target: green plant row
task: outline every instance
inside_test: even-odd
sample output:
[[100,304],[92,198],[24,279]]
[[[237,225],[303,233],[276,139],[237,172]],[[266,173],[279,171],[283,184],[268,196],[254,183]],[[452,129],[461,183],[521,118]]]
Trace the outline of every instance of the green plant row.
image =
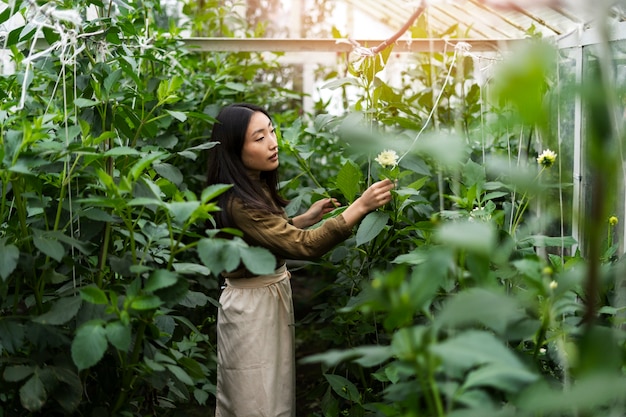
[[[227,241],[207,232],[217,207],[213,200],[229,186],[204,187],[205,151],[215,145],[208,140],[214,116],[223,103],[253,99],[270,88],[258,79],[259,70],[281,77],[275,63],[247,54],[202,55],[185,48],[177,38],[178,28],[169,26],[159,2],[50,2],[16,1],[2,7],[0,23],[14,26],[2,41],[16,70],[1,77],[0,139],[0,416],[36,415],[166,415],[177,408],[210,407],[214,393],[215,373],[214,324],[219,272],[236,268],[241,262],[261,274],[273,269],[274,259],[268,252],[247,246],[237,235]],[[188,12],[200,11],[191,23],[213,30],[230,27],[220,22],[228,10],[188,3]]]

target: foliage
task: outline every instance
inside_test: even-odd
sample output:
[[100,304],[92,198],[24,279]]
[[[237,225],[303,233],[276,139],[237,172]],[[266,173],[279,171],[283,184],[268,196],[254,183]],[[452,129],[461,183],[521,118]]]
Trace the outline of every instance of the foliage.
[[[352,239],[334,251],[323,266],[334,269],[337,277],[323,289],[317,311],[304,321],[315,328],[311,339],[324,341],[322,352],[304,359],[303,363],[321,363],[326,388],[316,388],[312,396],[321,397],[321,415],[441,416],[619,414],[624,411],[623,336],[618,276],[623,273],[623,261],[616,262],[613,230],[617,218],[608,221],[607,211],[597,211],[583,229],[609,230],[606,238],[600,233],[582,243],[553,228],[569,175],[560,176],[561,156],[541,152],[560,143],[554,126],[546,118],[546,105],[555,104],[555,51],[542,41],[530,41],[513,59],[502,61],[488,85],[480,86],[472,76],[472,62],[460,49],[446,54],[425,54],[417,58],[415,67],[408,67],[402,90],[395,89],[377,76],[386,64],[391,48],[372,58],[366,55],[350,62],[349,77],[329,80],[325,88],[358,91],[343,117],[320,114],[299,136],[283,138],[287,149],[305,156],[296,158],[302,172],[314,178],[312,189],[320,195],[330,194],[350,203],[368,183],[387,177],[399,181],[391,204],[365,217]],[[377,154],[391,147],[401,155],[399,165],[390,170],[375,162]],[[328,136],[333,152],[324,152],[324,169],[314,170],[319,147],[313,137]],[[597,167],[598,183],[612,177],[619,161],[612,159]],[[577,85],[563,83],[558,90],[578,89]],[[621,140],[616,130],[609,134],[612,141]],[[576,250],[580,244],[595,260]],[[589,147],[596,146],[590,134]]]
[[[238,236],[226,241],[204,231],[218,207],[213,201],[227,186],[204,187],[204,151],[215,145],[207,140],[215,113],[224,102],[259,100],[282,75],[273,61],[250,54],[216,54],[200,56],[177,41],[178,28],[169,25],[159,2],[91,2],[86,10],[79,1],[49,2],[15,1],[1,11],[0,22],[14,25],[3,43],[10,50],[15,71],[0,78],[2,85],[0,160],[0,415],[20,416],[34,413],[96,415],[170,415],[178,406],[211,405],[215,379],[214,325],[218,273],[236,268],[240,261],[261,274],[273,269],[274,260],[269,252],[247,246]],[[189,24],[228,27],[218,19],[226,10],[216,6]],[[297,96],[283,88],[284,94],[274,91],[273,97],[284,106]],[[266,73],[268,79],[261,81],[259,71]]]
[[[596,60],[582,86],[572,76],[557,79],[554,49],[536,39],[497,66],[493,78],[475,80],[476,62],[462,47],[445,53],[416,54],[401,75],[400,88],[385,82],[381,75],[393,55],[391,46],[379,56],[349,55],[343,77],[339,70],[328,73],[325,88],[342,90],[346,113],[338,116],[321,111],[326,103],[317,103],[317,114],[298,116],[299,95],[291,91],[295,69],[279,65],[265,54],[192,52],[177,40],[183,28],[170,24],[158,2],[88,2],[98,17],[88,19],[81,2],[71,0],[47,5],[24,0],[0,11],[0,23],[12,22],[15,26],[4,40],[16,69],[0,78],[0,381],[0,415],[173,415],[195,405],[210,408],[215,384],[214,321],[219,273],[243,263],[260,274],[272,268],[271,254],[245,244],[236,230],[228,241],[205,230],[218,206],[213,202],[228,186],[204,187],[203,151],[210,148],[209,132],[219,107],[230,102],[251,101],[268,107],[280,132],[282,192],[291,199],[287,213],[295,215],[316,199],[329,196],[350,204],[371,183],[386,177],[398,182],[391,203],[365,217],[349,240],[306,269],[312,275],[326,270],[314,311],[299,324],[297,337],[320,348],[302,363],[321,364],[320,378],[307,399],[320,408],[306,411],[323,416],[452,416],[621,415],[625,405],[623,302],[619,277],[624,276],[624,261],[618,257],[618,218],[609,218],[610,188],[619,162],[619,130],[609,121],[611,86],[606,84],[612,63]],[[555,202],[572,199],[571,150],[563,149],[549,110],[575,98],[580,93],[587,110],[587,160],[595,193],[587,218],[580,220],[587,239],[578,242],[571,236],[574,213]],[[263,27],[250,28],[221,1],[196,0],[185,3],[186,26],[196,36],[260,35]],[[539,165],[536,157],[548,148],[556,151],[554,166]],[[379,165],[377,156],[388,149],[397,152],[397,164]],[[411,29],[413,37],[424,37],[427,23],[422,19]],[[455,26],[437,36],[464,37]]]

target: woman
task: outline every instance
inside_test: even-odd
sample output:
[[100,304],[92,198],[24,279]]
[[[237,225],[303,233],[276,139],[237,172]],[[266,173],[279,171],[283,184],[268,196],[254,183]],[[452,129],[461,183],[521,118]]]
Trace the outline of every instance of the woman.
[[222,109],[213,127],[212,140],[219,143],[210,151],[208,162],[208,184],[233,184],[232,188],[220,197],[219,204],[222,210],[217,217],[218,226],[235,228],[242,231],[246,242],[250,245],[264,247],[273,253],[278,261],[274,275],[255,276],[242,266],[231,273],[224,273],[226,286],[220,297],[217,327],[218,370],[217,374],[216,417],[295,417],[295,372],[294,317],[289,273],[285,267],[285,259],[314,259],[320,257],[351,235],[353,227],[367,214],[390,201],[393,183],[388,180],[375,183],[339,215],[326,221],[318,228],[307,230],[306,228],[319,222],[325,214],[333,210],[337,204],[335,200],[325,199],[315,202],[304,214],[288,219],[284,211],[287,201],[279,195],[277,170],[279,165],[277,138],[269,115],[263,108],[249,104],[235,104]]

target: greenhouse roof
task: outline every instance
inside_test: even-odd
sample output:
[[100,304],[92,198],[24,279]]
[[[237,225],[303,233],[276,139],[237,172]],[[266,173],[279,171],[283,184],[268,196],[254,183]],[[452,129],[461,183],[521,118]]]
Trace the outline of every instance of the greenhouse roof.
[[[549,1],[545,0],[505,1],[499,0],[456,0],[452,1],[430,1],[425,12],[434,33],[444,33],[456,24],[462,37],[476,39],[496,39],[503,38],[516,39],[525,37],[533,26],[535,31],[549,37],[565,35],[575,30],[589,28],[599,16],[603,1],[573,0]],[[375,0],[344,0],[351,6],[378,19],[390,27],[400,28],[410,14],[410,3],[405,0],[386,0],[382,2]],[[619,22],[626,20],[626,8],[623,0],[608,7],[608,19]]]
[[[585,30],[598,28],[596,22],[615,24],[626,21],[626,0],[423,0],[426,5],[422,14],[427,22],[427,33],[414,33],[412,37],[405,34],[396,41],[395,52],[440,51],[449,49],[451,45],[461,42],[468,42],[474,51],[493,51],[527,38],[531,33],[540,34],[545,38],[559,40],[572,36],[573,42],[580,42],[580,36]],[[365,34],[356,35],[348,28],[348,35],[363,46],[371,47],[381,43],[404,25],[409,17],[421,5],[422,1],[400,0],[343,0],[337,4],[344,4],[348,10],[346,19],[352,21],[353,29],[360,24],[366,26]],[[268,51],[299,52],[343,52],[351,50],[353,45],[336,39],[284,38],[187,38],[185,43],[203,51]],[[376,23],[385,28],[384,36],[368,27],[366,23],[358,21],[363,16],[371,23]]]

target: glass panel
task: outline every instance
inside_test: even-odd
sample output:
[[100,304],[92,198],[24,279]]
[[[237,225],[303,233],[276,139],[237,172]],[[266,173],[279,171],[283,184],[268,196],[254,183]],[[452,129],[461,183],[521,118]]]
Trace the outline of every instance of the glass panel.
[[[624,237],[623,226],[625,219],[624,189],[625,181],[623,132],[621,136],[617,133],[624,130],[625,108],[626,95],[624,89],[626,81],[626,40],[621,40],[610,43],[610,51],[611,59],[608,69],[612,78],[610,92],[614,96],[602,97],[602,101],[593,107],[586,104],[584,109],[583,132],[583,155],[589,155],[592,150],[589,142],[595,131],[599,141],[603,142],[601,151],[608,162],[617,156],[618,162],[615,171],[611,173],[615,178],[609,178],[605,176],[594,181],[593,174],[588,163],[584,163],[583,174],[582,194],[584,198],[584,218],[591,216],[595,198],[594,193],[594,182],[603,185],[608,185],[603,197],[607,205],[607,217],[603,224],[601,233],[612,241],[605,241],[600,251],[602,255],[613,243],[622,242],[616,256],[623,251],[623,245]],[[598,69],[605,64],[600,60],[601,52],[601,45],[591,45],[583,48],[583,76],[585,89],[588,95],[600,92],[599,85],[600,81]],[[609,226],[608,221],[611,215],[617,216],[620,226]],[[597,113],[594,108],[602,107],[602,103],[608,107]],[[609,117],[615,117],[614,121]],[[594,126],[593,131],[590,126]]]
[[[572,229],[574,205],[573,197],[574,193],[574,163],[575,115],[576,91],[574,87],[576,82],[576,59],[577,53],[576,49],[563,49],[559,51],[558,61],[557,86],[553,100],[551,119],[552,131],[556,132],[557,143],[554,150],[557,154],[558,165],[553,168],[561,172],[559,176],[554,175],[555,179],[554,183],[559,183],[558,179],[560,178],[560,188],[550,191],[548,201],[552,211],[548,214],[554,219],[548,231],[550,236],[570,236],[574,234]],[[553,202],[558,201],[558,205]]]

